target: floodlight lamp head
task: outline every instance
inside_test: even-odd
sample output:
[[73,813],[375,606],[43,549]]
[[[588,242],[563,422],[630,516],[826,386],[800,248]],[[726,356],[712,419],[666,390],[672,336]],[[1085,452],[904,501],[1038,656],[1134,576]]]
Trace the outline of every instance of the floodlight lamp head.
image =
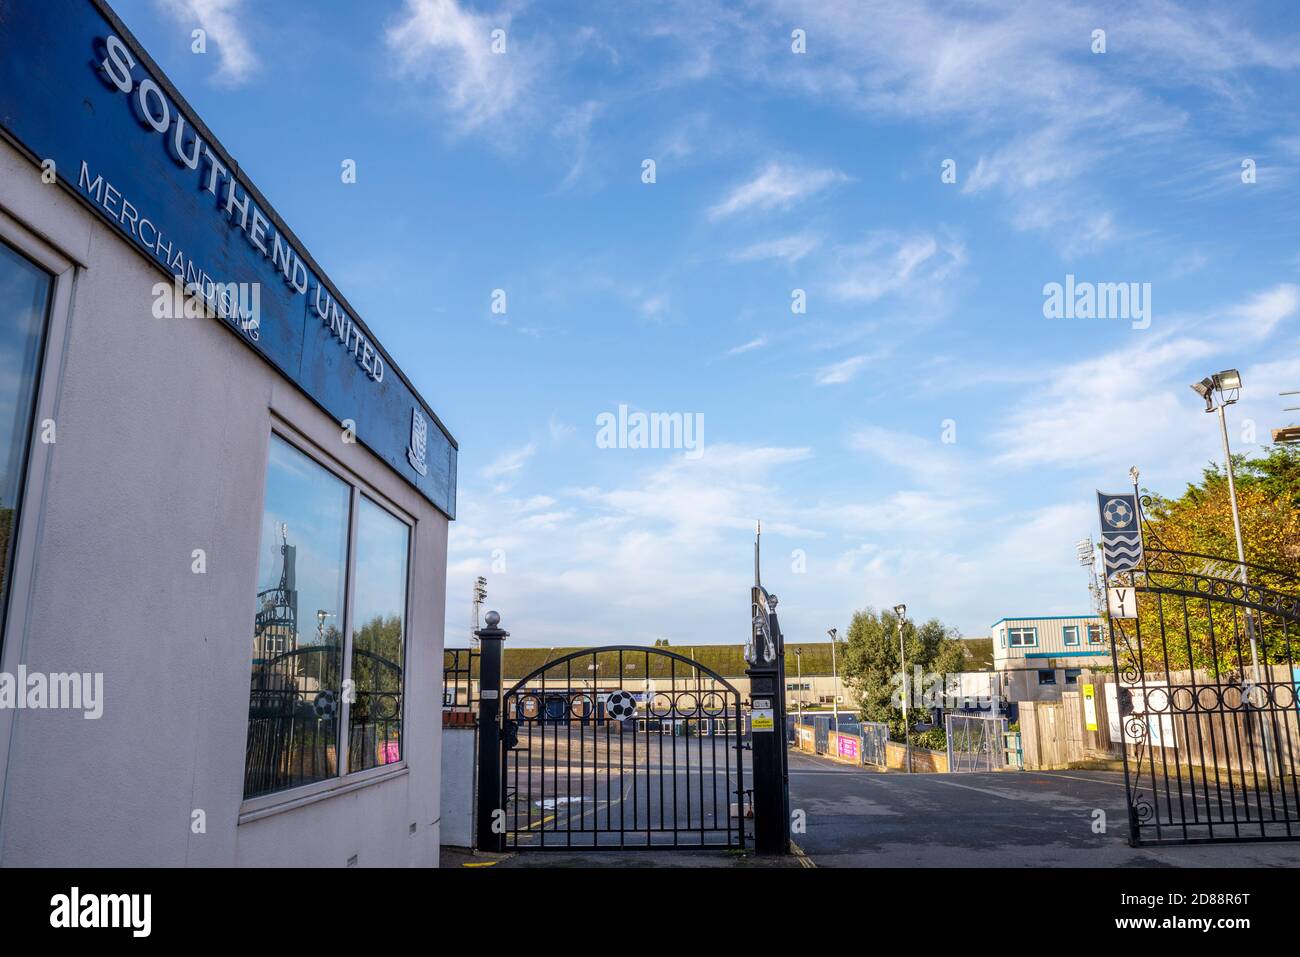
[[900,620],[905,618],[907,609],[905,604],[901,604],[894,606],[894,613]]
[[1207,377],[1197,382],[1192,384],[1191,387],[1206,403],[1206,412],[1214,412],[1214,395],[1215,383],[1212,378]]
[[[1232,404],[1238,401],[1241,384],[1241,376],[1237,369],[1228,369],[1215,374],[1212,378],[1216,389],[1220,394],[1222,405]],[[1227,393],[1232,393],[1230,397]]]

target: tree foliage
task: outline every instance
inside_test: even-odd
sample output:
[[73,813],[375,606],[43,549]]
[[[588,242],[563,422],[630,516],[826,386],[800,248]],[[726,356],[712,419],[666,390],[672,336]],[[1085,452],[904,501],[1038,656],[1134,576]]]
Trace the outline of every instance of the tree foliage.
[[[1259,647],[1261,665],[1295,660],[1289,645],[1297,626],[1285,627],[1277,614],[1248,613],[1238,605],[1202,597],[1138,592],[1142,668],[1148,673],[1178,671],[1194,667],[1219,678],[1245,674],[1250,664],[1249,638],[1253,632]],[[1226,471],[1220,465],[1207,466],[1200,482],[1190,483],[1178,499],[1152,495],[1146,510],[1146,543],[1152,571],[1138,573],[1152,585],[1196,591],[1198,574],[1234,581],[1239,573]],[[1277,571],[1250,570],[1250,583],[1288,595],[1300,595],[1300,448],[1274,445],[1259,456],[1234,456],[1234,469],[1246,562]],[[1130,623],[1119,623],[1121,667],[1137,661],[1139,631]],[[1156,549],[1214,557],[1214,561],[1165,555]]]
[[[1283,445],[1271,447],[1260,457],[1234,456],[1234,470],[1246,561],[1274,567],[1300,577],[1300,448]],[[1219,556],[1230,561],[1237,557],[1226,471],[1217,464],[1205,468],[1201,482],[1189,484],[1181,497],[1172,499],[1154,495],[1146,517],[1159,542],[1169,549]]]
[[[892,739],[901,741],[903,732],[902,712],[897,699],[900,673],[898,618],[891,610],[865,609],[854,614],[843,650],[842,674],[861,711],[863,720],[883,722],[888,725]],[[915,687],[914,674],[918,665],[923,675],[934,672],[947,674],[963,671],[963,652],[956,631],[933,618],[920,625],[909,620],[903,622],[903,643],[913,702],[917,699],[923,689]],[[924,716],[913,709],[908,718],[914,723]]]

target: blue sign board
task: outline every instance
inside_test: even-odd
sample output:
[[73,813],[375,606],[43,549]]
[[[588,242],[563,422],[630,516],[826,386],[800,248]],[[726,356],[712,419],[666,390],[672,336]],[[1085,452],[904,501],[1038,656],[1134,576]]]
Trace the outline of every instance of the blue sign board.
[[51,173],[161,270],[172,276],[173,298],[164,284],[141,296],[141,307],[175,319],[194,313],[222,323],[298,387],[449,517],[455,516],[457,444],[280,217],[108,7],[95,0],[0,0],[0,130],[43,167],[32,174]]

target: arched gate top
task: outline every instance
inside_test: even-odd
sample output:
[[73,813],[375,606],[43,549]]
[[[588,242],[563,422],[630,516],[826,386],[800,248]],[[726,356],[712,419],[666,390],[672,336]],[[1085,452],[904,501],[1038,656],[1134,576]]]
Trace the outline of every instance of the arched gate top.
[[[571,652],[543,664],[518,681],[504,693],[508,695],[514,694],[524,688],[528,682],[548,671],[567,662],[608,653],[629,652],[638,655],[655,655],[678,661],[719,683],[727,690],[739,696],[737,688],[715,671],[699,662],[666,648],[640,645],[612,645],[592,647]],[[625,677],[620,675],[620,681]],[[652,677],[647,673],[646,678]]]

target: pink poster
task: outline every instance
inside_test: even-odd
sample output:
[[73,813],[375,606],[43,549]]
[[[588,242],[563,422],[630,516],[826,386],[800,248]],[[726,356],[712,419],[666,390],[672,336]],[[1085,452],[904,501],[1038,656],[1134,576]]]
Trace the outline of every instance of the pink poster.
[[385,765],[398,762],[400,759],[400,743],[395,741],[383,742],[381,746],[381,764]]
[[840,757],[857,760],[859,753],[859,743],[857,738],[841,734],[838,737],[838,752]]

